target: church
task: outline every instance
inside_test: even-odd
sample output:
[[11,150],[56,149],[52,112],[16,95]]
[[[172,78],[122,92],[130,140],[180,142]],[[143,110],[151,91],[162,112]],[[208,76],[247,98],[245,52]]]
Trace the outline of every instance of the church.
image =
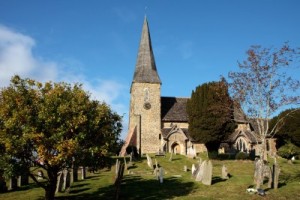
[[[186,110],[186,103],[189,98],[169,97],[165,97],[161,96],[161,88],[162,84],[155,62],[147,18],[145,17],[143,25],[137,58],[133,79],[131,84],[130,93],[129,127],[127,137],[120,153],[121,157],[125,155],[127,146],[135,146],[140,155],[148,153],[171,152],[184,155],[193,156],[200,152],[208,151],[204,145],[194,140],[190,136],[188,129],[188,116]],[[258,152],[260,142],[259,138],[255,133],[255,129],[247,120],[241,109],[235,109],[234,114],[234,120],[238,125],[236,129],[227,140],[222,142],[219,151],[223,153],[234,151],[240,151],[247,152],[254,151]],[[273,152],[275,148],[275,141],[269,141],[269,150]]]

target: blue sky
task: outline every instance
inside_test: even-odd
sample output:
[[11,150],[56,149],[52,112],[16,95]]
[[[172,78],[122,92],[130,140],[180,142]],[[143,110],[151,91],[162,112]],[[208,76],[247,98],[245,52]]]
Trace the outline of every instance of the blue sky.
[[228,72],[238,70],[237,61],[245,60],[245,52],[252,45],[258,44],[267,47],[273,46],[277,47],[288,41],[292,46],[300,47],[300,0],[191,0],[187,1],[181,0],[55,0],[48,1],[44,0],[0,0],[0,87],[7,86],[11,77],[15,74],[36,79],[40,81],[63,81],[71,83],[76,82],[83,83],[85,89],[89,91],[93,98],[107,102],[115,111],[124,116],[124,127],[123,138],[127,129],[127,125],[129,106],[129,90],[133,76],[143,21],[146,13],[149,24],[153,48],[158,72],[162,81],[162,96],[189,97],[195,87],[205,82],[218,80],[221,75],[227,77]]

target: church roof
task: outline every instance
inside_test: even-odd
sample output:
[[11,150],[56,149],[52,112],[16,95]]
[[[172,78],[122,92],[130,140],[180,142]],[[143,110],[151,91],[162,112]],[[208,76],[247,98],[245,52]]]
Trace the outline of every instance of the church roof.
[[189,98],[185,98],[169,97],[161,97],[161,118],[163,122],[188,122],[188,116],[186,111],[186,107],[187,101]]
[[133,79],[133,83],[157,83],[161,84],[161,81],[158,75],[157,71],[153,52],[152,47],[150,33],[147,19],[145,16],[140,43],[135,70]]

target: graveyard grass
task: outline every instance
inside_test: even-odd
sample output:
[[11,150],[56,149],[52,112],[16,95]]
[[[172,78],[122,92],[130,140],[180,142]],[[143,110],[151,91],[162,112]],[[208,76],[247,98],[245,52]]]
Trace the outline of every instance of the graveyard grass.
[[[278,162],[281,170],[278,189],[267,189],[265,198],[257,195],[245,193],[247,188],[253,186],[253,180],[254,166],[253,161],[245,160],[213,160],[213,174],[212,185],[208,186],[204,185],[200,182],[195,182],[191,177],[191,167],[193,163],[197,163],[200,159],[187,158],[181,155],[173,155],[172,161],[169,161],[170,153],[165,156],[156,157],[158,164],[164,168],[165,172],[164,180],[162,184],[154,177],[153,172],[148,166],[146,157],[134,162],[134,165],[127,170],[125,169],[120,191],[120,199],[228,199],[233,200],[278,199],[300,199],[300,195],[299,191],[300,185],[300,162],[298,159],[294,164],[290,164],[285,160],[280,158]],[[114,199],[115,193],[114,181],[115,173],[115,165],[110,169],[104,169],[95,174],[87,173],[87,179],[73,183],[69,191],[56,194],[56,199],[66,200],[99,199]],[[22,187],[18,190],[0,194],[0,200],[13,200],[17,199],[28,200],[32,200],[43,199],[44,193],[44,189],[36,187],[33,182],[28,186]],[[226,165],[231,176],[228,180],[221,179],[221,170],[224,163]],[[184,165],[188,166],[188,171],[184,172]],[[150,155],[155,163],[154,155]],[[124,158],[119,158],[122,162]],[[267,188],[267,183],[263,186]],[[127,163],[129,162],[129,158],[127,158]]]

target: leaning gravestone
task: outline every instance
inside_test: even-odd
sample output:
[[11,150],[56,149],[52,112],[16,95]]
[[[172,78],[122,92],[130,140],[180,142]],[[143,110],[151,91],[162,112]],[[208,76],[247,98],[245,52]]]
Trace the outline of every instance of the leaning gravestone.
[[151,158],[147,153],[146,155],[147,159],[147,163],[150,168],[153,169],[153,163]]
[[196,178],[195,180],[198,181],[202,181],[204,173],[205,169],[206,171],[207,165],[207,161],[205,161],[207,160],[203,161],[199,167],[199,169],[197,173]]
[[221,178],[224,179],[229,179],[228,170],[227,172],[227,168],[224,164],[222,167],[222,174]]
[[213,168],[212,163],[210,160],[207,163],[207,164],[203,169],[202,183],[205,185],[211,185],[212,183],[212,172]]
[[196,178],[197,175],[200,169],[200,165],[198,164],[193,165],[195,166],[195,169],[192,173],[192,178]]

